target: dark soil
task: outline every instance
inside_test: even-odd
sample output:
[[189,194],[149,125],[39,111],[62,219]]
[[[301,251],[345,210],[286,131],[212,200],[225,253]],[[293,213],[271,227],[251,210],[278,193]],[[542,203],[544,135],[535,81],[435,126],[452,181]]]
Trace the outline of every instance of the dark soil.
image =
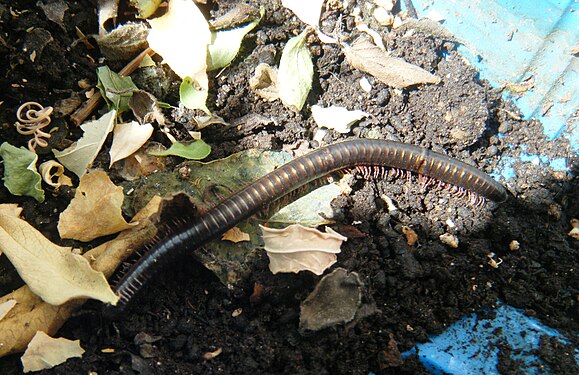
[[[414,356],[403,362],[399,354],[482,306],[493,306],[498,300],[526,310],[544,323],[565,333],[575,347],[579,328],[579,243],[567,235],[579,211],[578,179],[541,163],[515,162],[516,177],[504,182],[514,196],[502,205],[488,202],[479,207],[443,190],[401,178],[378,181],[357,180],[352,194],[335,200],[338,231],[363,234],[349,238],[335,265],[359,273],[364,284],[364,302],[376,307],[370,314],[347,324],[308,334],[298,331],[300,304],[321,279],[308,273],[271,275],[265,254],[254,262],[249,280],[229,289],[191,258],[178,263],[154,280],[122,319],[113,323],[101,319],[99,302],[89,302],[58,333],[65,338],[80,339],[86,354],[45,373],[156,374],[310,373],[315,374],[426,373]],[[237,59],[217,77],[211,77],[210,109],[237,127],[210,126],[202,131],[203,137],[214,148],[210,158],[217,159],[248,148],[295,149],[305,141],[308,148],[320,146],[311,140],[316,127],[310,114],[310,105],[338,105],[371,113],[345,137],[331,130],[322,141],[326,144],[350,137],[377,137],[421,145],[465,161],[489,173],[497,169],[499,158],[516,157],[522,152],[570,158],[568,144],[565,140],[546,141],[539,122],[517,120],[517,109],[486,82],[455,51],[456,44],[417,31],[412,34],[383,32],[388,51],[441,77],[442,83],[396,91],[348,65],[339,47],[320,43],[313,35],[309,41],[315,64],[314,87],[302,112],[294,113],[277,102],[264,102],[249,89],[248,82],[259,62],[277,63],[286,40],[305,27],[276,1],[267,1],[265,18],[247,38]],[[20,104],[31,99],[49,106],[67,98],[85,98],[78,84],[83,79],[95,84],[95,70],[102,58],[98,48],[92,49],[77,41],[75,26],[88,35],[97,33],[96,2],[69,2],[63,28],[47,19],[35,1],[0,1],[0,102],[1,140],[20,146],[27,142],[14,131],[15,113]],[[42,205],[32,199],[12,196],[1,186],[0,202],[18,202],[24,209],[24,218],[60,245],[57,229],[58,216],[71,200],[71,191],[50,192]],[[577,368],[560,342],[545,338],[541,343],[540,356],[554,373],[577,373]],[[351,1],[347,12],[331,6],[321,16],[330,33],[341,16],[341,31],[352,41],[358,34],[350,14],[356,2]],[[61,148],[81,134],[65,115],[61,117],[61,136],[53,136],[51,147]],[[2,258],[0,291],[6,293],[19,285],[17,277]],[[505,347],[500,356],[501,372],[525,373],[524,364],[508,358],[510,348]],[[180,134],[192,126],[180,112],[165,111],[174,132]],[[20,373],[19,355],[0,360],[0,373]],[[155,92],[136,74],[137,85],[158,95],[160,100],[176,104],[173,90]],[[218,1],[207,4],[207,14],[223,14],[235,1]],[[447,231],[457,235],[460,242],[457,250],[445,246],[438,237]],[[419,237],[417,244],[409,246],[401,227],[410,226]],[[255,113],[274,121],[256,124],[238,119]],[[49,40],[31,62],[29,49],[44,40]],[[388,195],[400,210],[391,214],[381,196]],[[372,92],[365,93],[358,82],[364,76],[372,83]],[[488,264],[491,251],[504,261],[495,269]],[[222,353],[208,361],[202,356],[219,348]],[[520,243],[520,250],[508,250],[513,239]],[[107,150],[103,150],[102,166],[108,166]],[[74,244],[86,250],[95,244]],[[119,64],[103,61],[114,69],[119,70]],[[111,171],[116,183],[123,182]],[[250,297],[261,287],[261,295]],[[45,152],[40,161],[51,158]]]

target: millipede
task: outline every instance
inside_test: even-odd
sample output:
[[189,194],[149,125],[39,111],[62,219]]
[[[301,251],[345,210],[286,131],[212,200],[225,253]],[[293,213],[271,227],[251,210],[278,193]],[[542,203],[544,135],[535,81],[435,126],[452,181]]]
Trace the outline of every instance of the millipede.
[[153,275],[174,257],[170,255],[194,250],[217,237],[271,203],[310,183],[335,172],[357,170],[366,177],[383,177],[387,167],[398,173],[404,170],[415,173],[428,184],[439,182],[451,186],[461,195],[466,194],[483,197],[500,203],[506,200],[508,195],[504,187],[485,173],[465,163],[422,147],[385,140],[358,139],[345,141],[320,148],[295,159],[267,174],[200,216],[194,217],[184,226],[155,244],[139,258],[113,288],[120,299],[116,306],[108,306],[105,311],[105,315],[115,317],[126,308],[133,298]]

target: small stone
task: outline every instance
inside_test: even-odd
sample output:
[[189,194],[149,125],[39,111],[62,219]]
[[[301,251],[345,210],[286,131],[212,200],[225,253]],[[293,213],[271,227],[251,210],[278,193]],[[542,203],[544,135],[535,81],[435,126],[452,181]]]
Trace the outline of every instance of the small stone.
[[394,22],[394,16],[388,11],[384,8],[380,7],[378,7],[374,9],[373,15],[376,20],[380,25],[385,26],[391,26]]
[[366,77],[362,77],[359,82],[360,85],[363,91],[370,93],[372,89],[372,85],[371,84]]
[[514,251],[518,251],[520,248],[520,243],[516,240],[512,240],[509,244],[509,250]]

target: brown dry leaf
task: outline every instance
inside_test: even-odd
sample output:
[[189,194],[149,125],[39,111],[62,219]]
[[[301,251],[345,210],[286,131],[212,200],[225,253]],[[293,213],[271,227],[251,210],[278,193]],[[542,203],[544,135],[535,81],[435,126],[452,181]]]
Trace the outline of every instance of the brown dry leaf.
[[53,187],[57,190],[61,185],[73,186],[71,178],[65,175],[64,172],[65,170],[63,165],[59,163],[54,160],[49,160],[39,165],[39,171],[42,178],[44,182]]
[[42,331],[38,331],[29,344],[27,350],[21,358],[23,366],[24,373],[48,369],[63,363],[70,358],[78,357],[80,358],[85,351],[80,347],[80,340],[73,341],[63,338],[54,339]]
[[263,233],[264,247],[270,261],[269,267],[271,272],[275,274],[279,272],[292,272],[297,273],[303,270],[307,270],[316,274],[320,275],[329,267],[336,262],[336,254],[340,252],[340,245],[348,239],[326,226],[326,234],[314,228],[309,228],[298,224],[294,224],[282,229],[278,229],[268,228],[260,225]]
[[236,243],[244,241],[250,241],[250,237],[248,233],[243,232],[240,228],[236,227],[231,228],[231,229],[224,233],[221,239],[224,240],[230,241]]
[[[37,331],[43,331],[50,335],[54,335],[76,309],[80,307],[87,300],[83,299],[73,300],[59,306],[50,305],[32,292],[26,285],[0,298],[0,305],[10,300],[14,300],[18,302],[0,322],[0,357],[10,354],[24,351],[26,347]],[[123,261],[135,251],[141,248],[153,238],[157,231],[156,226],[150,220],[151,216],[157,212],[161,201],[161,197],[154,197],[133,219],[138,225],[121,233],[117,238],[107,242],[84,254],[85,258],[91,261],[92,267],[97,271],[103,272],[105,276],[109,277],[119,265]]]
[[116,233],[135,225],[127,223],[121,214],[121,207],[124,197],[122,187],[115,186],[104,171],[94,171],[83,176],[73,199],[65,211],[61,213],[58,228],[61,239],[73,239],[83,241],[90,241],[99,237]]
[[440,82],[440,78],[415,65],[406,62],[402,59],[390,56],[371,42],[366,39],[359,39],[351,45],[353,46],[345,46],[344,51],[347,59],[350,64],[356,68],[370,74],[389,86],[396,88],[403,88],[414,85],[428,83],[436,84]]
[[71,299],[83,297],[92,298],[114,304],[119,299],[111,290],[103,274],[92,269],[86,259],[79,255],[71,252],[71,248],[58,246],[49,241],[38,231],[24,220],[8,215],[0,215],[0,247],[30,289],[48,303],[55,305],[60,305]]
[[2,320],[8,313],[17,303],[17,301],[13,299],[10,299],[0,304],[0,320]]

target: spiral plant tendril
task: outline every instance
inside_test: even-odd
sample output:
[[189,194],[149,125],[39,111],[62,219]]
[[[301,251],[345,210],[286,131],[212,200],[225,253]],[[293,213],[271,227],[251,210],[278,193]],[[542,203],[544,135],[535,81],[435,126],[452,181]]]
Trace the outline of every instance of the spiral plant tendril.
[[18,120],[15,124],[18,133],[25,135],[33,135],[34,137],[28,141],[28,147],[30,151],[35,152],[36,146],[43,147],[49,146],[47,140],[52,136],[48,133],[41,131],[51,123],[50,115],[54,112],[52,107],[44,107],[40,104],[36,102],[26,102],[19,107],[16,115]]

